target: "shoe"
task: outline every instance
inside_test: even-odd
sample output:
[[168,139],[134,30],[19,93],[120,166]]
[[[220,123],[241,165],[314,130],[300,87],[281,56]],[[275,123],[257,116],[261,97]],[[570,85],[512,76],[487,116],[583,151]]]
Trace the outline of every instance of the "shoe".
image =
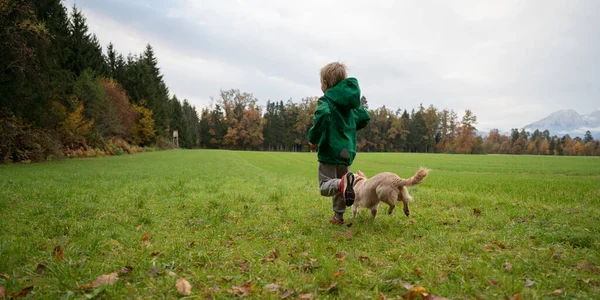
[[328,221],[333,224],[340,225],[344,224],[344,220],[343,218],[339,218],[333,217]]
[[345,200],[346,206],[352,206],[354,202],[355,198],[355,195],[353,187],[355,178],[354,177],[354,176],[350,171],[342,176],[340,183],[338,187],[338,191],[342,194]]

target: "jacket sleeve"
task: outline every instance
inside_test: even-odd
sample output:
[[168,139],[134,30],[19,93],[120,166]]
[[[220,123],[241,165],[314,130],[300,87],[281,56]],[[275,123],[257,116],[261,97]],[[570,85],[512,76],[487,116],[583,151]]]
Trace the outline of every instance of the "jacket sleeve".
[[308,141],[313,144],[318,144],[321,138],[323,133],[329,125],[331,112],[330,111],[329,104],[323,100],[319,100],[317,104],[316,111],[313,119],[314,123],[313,127],[309,130],[308,137]]
[[357,131],[362,129],[367,126],[367,125],[370,121],[370,116],[366,109],[362,108],[364,107],[360,107],[356,109],[356,114],[357,118],[356,123],[356,129]]

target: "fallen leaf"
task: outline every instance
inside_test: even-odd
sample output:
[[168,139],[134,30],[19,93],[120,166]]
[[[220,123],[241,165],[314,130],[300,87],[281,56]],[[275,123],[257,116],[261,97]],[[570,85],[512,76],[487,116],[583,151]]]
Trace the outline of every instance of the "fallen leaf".
[[370,257],[365,256],[360,256],[358,260],[360,261],[358,262],[363,262],[370,259],[368,258]]
[[533,286],[535,282],[529,279],[526,279],[524,283],[524,286],[527,287]]
[[157,267],[151,267],[148,272],[148,276],[153,277],[154,277],[161,274],[163,272]]
[[328,292],[336,288],[336,287],[338,283],[337,282],[333,282],[328,286],[323,288],[319,288],[319,290],[325,291]]
[[56,258],[59,262],[62,261],[63,257],[63,253],[64,253],[60,245],[59,245],[54,248],[54,251],[53,251]]
[[307,251],[303,251],[305,252],[302,252],[298,255],[303,256],[308,256],[309,254],[309,252]]
[[546,293],[549,295],[554,294],[558,295],[563,293],[563,290],[561,289],[556,289],[556,290]]
[[236,286],[232,286],[232,293],[236,296],[251,296],[252,294],[253,289],[251,285],[248,282],[241,287]]
[[222,281],[227,282],[229,282],[233,280],[233,277],[231,276],[224,276],[223,278],[222,276]]
[[[306,242],[305,245],[306,247],[310,247],[311,245],[311,243],[310,242]],[[310,295],[312,295],[311,293]]]
[[89,283],[87,284],[79,285],[78,288],[84,290],[93,288],[93,287],[91,283]]
[[306,294],[301,294],[298,296],[300,300],[301,299],[307,299],[312,300],[313,298],[313,294],[311,293],[304,293]]
[[134,268],[130,266],[126,266],[122,268],[117,272],[120,274],[124,275],[130,273],[133,269]]
[[285,291],[281,296],[282,299],[284,299],[290,296],[294,293],[294,290],[293,289],[289,289]]
[[168,274],[170,277],[174,277],[178,275],[172,271],[169,271]]
[[191,293],[192,287],[190,283],[185,279],[183,278],[178,278],[176,282],[176,288],[180,295],[190,295]]
[[6,300],[6,287],[4,286],[0,286],[0,300]]
[[413,288],[406,293],[402,295],[403,299],[413,300],[414,299],[421,299],[427,296],[428,295],[426,290],[425,288],[421,286],[418,286]]
[[349,223],[343,224],[347,227],[350,227],[354,224],[351,222]]
[[510,262],[506,261],[504,264],[504,270],[507,271],[511,271],[512,268],[512,264]]
[[415,274],[419,277],[422,277],[423,275],[422,271],[418,270],[420,269],[415,268],[414,270]]
[[265,289],[270,292],[279,292],[280,286],[279,284],[275,283],[271,283],[266,285],[265,284],[264,289]]
[[493,280],[488,280],[489,283],[494,286],[498,286],[498,282]]
[[18,297],[27,295],[32,289],[33,291],[34,286],[29,286],[24,288],[19,291],[12,294],[12,298],[16,298]]
[[353,234],[351,231],[348,231],[345,235],[346,238],[348,239],[352,238]]
[[408,282],[405,282],[401,280],[399,280],[400,285],[402,285],[405,289],[409,290],[413,289],[413,285]]
[[520,294],[515,294],[514,296],[509,298],[509,300],[522,300],[522,298]]
[[502,249],[506,249],[507,247],[506,245],[498,241],[492,241],[493,244],[501,248]]
[[118,279],[118,275],[116,272],[112,272],[114,273],[102,275],[98,277],[92,282],[92,287],[96,288],[100,286],[108,284],[109,285],[113,285]]
[[600,283],[596,281],[590,279],[587,279],[583,280],[578,280],[581,281],[589,285],[594,286],[598,286]]
[[147,232],[143,235],[142,240],[145,241],[146,241],[150,239],[150,232]]
[[346,258],[348,254],[346,251],[342,250],[340,252],[336,254],[336,260],[341,261],[345,261]]
[[136,227],[136,231],[139,231],[142,227],[144,225],[140,225]]
[[312,264],[313,263],[318,261],[318,258],[309,258],[309,260]]
[[6,279],[10,279],[10,275],[9,275],[5,273],[0,273],[0,277],[2,277]]
[[41,275],[45,275],[44,274],[47,268],[46,266],[42,264],[38,264],[36,268],[37,273]]
[[590,272],[595,273],[599,271],[599,268],[592,263],[585,261],[581,261],[577,263],[577,268],[583,270]]
[[195,242],[193,240],[192,242],[188,244],[189,249],[190,248],[195,246]]
[[337,271],[339,272],[336,272],[332,275],[335,277],[337,277],[341,275],[341,272]]
[[155,257],[159,255],[160,253],[160,251],[155,251],[151,253],[151,257]]
[[225,245],[227,248],[231,247],[232,243],[232,241],[230,240],[228,241],[227,242]]
[[428,294],[427,296],[422,299],[429,300],[450,300],[447,298],[443,297],[433,294]]
[[481,211],[477,208],[473,208],[473,215],[478,216],[482,215],[481,214]]
[[241,263],[239,267],[242,272],[246,272],[247,271],[249,266],[249,262],[245,261],[246,262]]

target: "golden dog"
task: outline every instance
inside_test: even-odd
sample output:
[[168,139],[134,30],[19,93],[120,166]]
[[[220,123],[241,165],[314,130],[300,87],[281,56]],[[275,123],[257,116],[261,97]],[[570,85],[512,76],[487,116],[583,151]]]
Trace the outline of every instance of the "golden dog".
[[365,207],[371,211],[373,219],[376,217],[378,209],[380,203],[383,202],[389,205],[388,214],[392,213],[397,203],[403,202],[403,211],[407,217],[410,213],[408,204],[412,199],[408,192],[407,187],[421,183],[428,174],[428,169],[420,168],[415,175],[407,179],[403,179],[394,173],[386,172],[381,173],[371,178],[367,178],[360,170],[355,174],[355,181],[354,185],[355,197],[355,201],[352,207],[353,218],[357,216],[359,206]]

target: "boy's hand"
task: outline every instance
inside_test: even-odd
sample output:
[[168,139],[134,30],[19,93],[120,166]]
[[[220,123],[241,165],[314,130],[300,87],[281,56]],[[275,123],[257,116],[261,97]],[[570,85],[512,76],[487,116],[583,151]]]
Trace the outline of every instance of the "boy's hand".
[[309,142],[310,149],[312,150],[316,150],[317,149],[317,145],[315,144],[313,144]]

